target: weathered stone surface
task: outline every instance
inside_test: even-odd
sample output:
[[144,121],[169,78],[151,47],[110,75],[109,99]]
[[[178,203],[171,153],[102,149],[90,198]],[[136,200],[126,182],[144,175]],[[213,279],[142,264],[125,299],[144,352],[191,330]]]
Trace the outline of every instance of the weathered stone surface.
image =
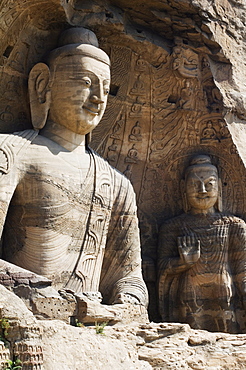
[[[113,327],[106,326],[104,330],[105,335],[96,334],[95,327],[75,328],[67,326],[60,322],[42,322],[44,346],[44,369],[53,370],[58,362],[62,368],[68,370],[85,366],[89,369],[93,369],[102,367],[106,370],[111,368],[118,369],[157,369],[170,370],[184,369],[209,370],[243,369],[246,365],[246,335],[233,335],[192,330],[188,325],[174,324],[161,324],[133,325]],[[59,348],[55,345],[59,341]]]
[[[148,268],[144,266],[145,277],[151,294],[150,316],[157,318],[157,302],[153,274],[156,258],[158,228],[165,219],[178,215],[182,210],[182,199],[178,185],[183,171],[192,155],[202,152],[212,155],[220,169],[223,187],[223,209],[244,218],[246,197],[245,186],[245,158],[244,143],[246,138],[244,126],[245,98],[245,68],[240,68],[245,62],[244,28],[245,22],[243,10],[245,5],[242,1],[220,0],[213,2],[206,0],[161,1],[149,2],[122,0],[82,2],[78,0],[60,1],[34,0],[30,9],[29,3],[4,1],[1,5],[2,16],[1,47],[2,63],[1,70],[2,76],[0,89],[4,90],[0,105],[0,125],[5,132],[31,127],[31,122],[26,90],[28,74],[34,64],[56,45],[59,32],[65,27],[65,13],[70,24],[85,26],[94,30],[99,38],[100,46],[110,53],[112,64],[112,85],[107,109],[100,125],[94,131],[92,145],[107,160],[130,178],[137,194],[143,254],[148,262]],[[6,159],[3,155],[3,170],[7,168]],[[215,133],[208,136],[208,127]]]
[[[200,330],[193,330],[186,324],[163,323],[133,324],[113,326],[105,326],[104,334],[96,334],[96,326],[82,327],[74,327],[57,320],[36,320],[32,314],[17,296],[0,286],[0,292],[1,318],[9,318],[10,327],[8,339],[16,355],[20,354],[24,361],[29,362],[29,369],[34,369],[38,363],[41,370],[54,370],[58,369],[71,370],[85,368],[89,370],[93,370],[102,368],[106,370],[115,369],[149,370],[153,369],[188,370],[192,369],[201,370],[237,370],[246,368],[246,334],[233,335],[222,333],[211,333]],[[8,356],[7,350],[2,346],[0,350],[5,353],[1,356]]]
[[[71,24],[87,26],[97,32],[102,49],[110,52],[112,63],[112,86],[105,116],[94,135],[93,146],[112,164],[124,173],[132,182],[137,194],[143,251],[146,263],[144,270],[151,296],[150,315],[158,320],[155,288],[156,280],[155,272],[158,228],[168,218],[179,215],[182,210],[182,196],[178,184],[190,158],[196,153],[206,153],[211,155],[220,172],[222,183],[223,210],[235,214],[245,219],[246,188],[245,167],[245,67],[245,32],[244,1],[224,0],[140,1],[120,0],[88,2],[77,0],[62,1],[68,19]],[[1,20],[0,70],[1,76],[0,126],[5,133],[32,127],[27,96],[27,78],[32,67],[47,52],[55,47],[59,33],[66,25],[65,14],[59,0],[10,1],[4,0],[0,4]],[[201,361],[191,358],[190,362],[181,362],[182,368],[226,368],[225,360],[231,369],[244,368],[244,355],[238,351],[235,358],[226,356],[233,347],[241,347],[243,339],[235,337],[234,345],[224,344],[224,338],[216,342],[217,349],[223,341],[222,348],[211,361],[199,351],[201,347],[195,345],[197,339],[193,336],[190,347],[200,353]],[[1,152],[1,172],[7,173],[12,159],[9,150]],[[166,355],[170,357],[164,368],[179,366],[171,349]],[[201,339],[203,350],[214,351]],[[5,275],[2,280],[11,285],[13,281]],[[165,358],[156,352],[156,357],[165,362]],[[225,358],[220,358],[225,345]]]
[[50,286],[52,282],[52,281],[44,277],[45,276],[38,275],[30,271],[24,269],[16,265],[10,263],[1,259],[0,260],[0,283],[3,285],[7,286],[11,285],[12,286],[16,286],[20,284],[24,284],[29,285],[32,287],[41,287]]

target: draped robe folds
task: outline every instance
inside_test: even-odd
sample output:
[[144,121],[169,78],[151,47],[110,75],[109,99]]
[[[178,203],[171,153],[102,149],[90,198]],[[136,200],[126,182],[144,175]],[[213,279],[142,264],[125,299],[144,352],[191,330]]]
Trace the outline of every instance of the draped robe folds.
[[[217,213],[218,214],[204,216],[200,215],[183,214],[167,221],[163,224],[160,231],[158,252],[159,294],[159,308],[163,321],[168,321],[188,323],[195,329],[236,333],[237,332],[246,332],[245,321],[246,275],[246,225],[244,221],[236,217]],[[201,257],[194,265],[188,267],[183,264],[178,251],[178,237],[195,236],[196,242],[200,239]]]
[[135,194],[129,181],[93,151],[89,150],[90,164],[87,174],[83,175],[78,166],[72,169],[71,163],[66,162],[60,152],[65,150],[57,144],[31,130],[11,135],[1,135],[0,153],[6,157],[6,170],[2,169],[0,200],[2,212],[3,242],[3,258],[19,266],[52,279],[54,287],[58,289],[65,288],[71,289],[78,293],[86,292],[101,293],[105,303],[113,303],[120,293],[129,294],[137,299],[143,305],[147,305],[147,290],[142,278],[138,222],[136,214]]

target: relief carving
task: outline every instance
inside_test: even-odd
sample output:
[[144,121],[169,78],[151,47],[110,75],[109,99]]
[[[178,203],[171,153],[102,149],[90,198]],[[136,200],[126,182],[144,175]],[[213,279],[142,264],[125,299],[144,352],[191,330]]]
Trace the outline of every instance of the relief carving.
[[133,127],[131,131],[131,134],[129,136],[129,141],[132,142],[137,142],[142,141],[141,128],[140,123],[139,125],[139,121],[137,121],[135,125]]
[[223,120],[218,117],[214,116],[214,118],[211,114],[211,119],[207,121],[201,122],[201,134],[200,143],[203,144],[208,144],[213,145],[217,143],[222,143],[222,141],[227,139],[231,136],[230,135],[228,128]]
[[124,172],[122,173],[130,180],[131,180],[132,172],[132,165],[127,165],[127,166]]
[[138,152],[136,147],[134,143],[132,146],[133,147],[129,149],[127,156],[125,159],[125,162],[128,163],[135,163],[135,164],[137,163],[139,159],[138,156]]
[[134,83],[132,88],[129,93],[131,94],[129,95],[134,95],[141,96],[146,94],[144,83],[141,79],[141,75],[139,75]]
[[113,127],[112,134],[110,136],[111,138],[120,140],[121,138],[122,128],[123,130],[124,126],[125,120],[123,115],[121,115],[120,119],[116,121],[115,125]]
[[213,123],[212,121],[208,121],[205,128],[203,129],[201,137],[201,141],[213,140],[217,141],[219,140],[217,134],[217,133],[214,127],[213,128]]
[[130,117],[141,117],[142,113],[142,105],[140,101],[138,96],[137,95],[136,100],[131,107],[131,110],[129,114]]
[[[142,52],[145,42],[137,41],[129,42],[129,35],[125,35],[123,29],[117,37],[109,32],[103,33],[109,22],[114,22],[116,18],[108,18],[98,33],[102,49],[107,51],[111,59],[112,82],[106,111],[99,125],[94,129],[91,144],[107,161],[122,172],[133,184],[139,205],[139,213],[145,215],[141,224],[142,249],[156,264],[157,236],[156,228],[165,220],[182,212],[182,204],[178,185],[185,159],[201,150],[214,156],[220,156],[219,168],[224,185],[223,210],[245,217],[246,182],[243,165],[222,116],[222,99],[215,85],[211,71],[215,58],[210,61],[206,47],[196,48],[197,43],[174,38],[171,31],[169,35],[175,45],[172,52],[169,43],[167,51],[156,45],[148,53]],[[3,21],[2,25],[4,44],[3,48],[1,76],[3,96],[0,111],[3,115],[0,121],[2,132],[13,132],[31,127],[29,108],[25,102],[27,77],[31,67],[54,47],[58,33],[63,25],[56,26],[55,4],[37,6],[44,11],[35,20],[28,17],[30,1],[13,0],[4,1],[2,19],[8,19],[8,27]],[[86,218],[78,217],[76,212],[81,213],[88,203],[88,195],[83,195],[92,191],[87,182],[81,191],[79,175],[73,185],[73,175],[68,180],[69,188],[55,179],[45,178],[46,174],[40,175],[40,167],[35,163],[31,163],[28,171],[36,174],[39,183],[49,186],[55,194],[62,188],[69,199],[65,204],[53,204],[49,209],[45,205],[42,209],[45,216],[50,212],[49,218],[57,220],[47,237],[51,242],[53,233],[63,233],[63,229],[72,229],[75,239],[63,242],[68,244],[69,256],[80,253],[83,236],[79,230],[72,228],[76,218],[80,224],[86,223]],[[85,276],[93,267],[93,251],[97,250],[100,225],[103,221],[98,210],[91,220],[91,231],[87,241],[88,253],[81,260],[76,273],[85,280]],[[8,149],[2,147],[0,153],[2,178],[12,165],[6,155]],[[28,230],[28,236],[37,249],[36,237],[32,227],[37,227],[33,224]],[[23,193],[28,194],[28,199],[35,196],[33,186],[23,186]],[[87,16],[95,21],[95,30],[99,31],[97,15],[91,10]],[[140,135],[130,136],[137,121],[141,129]],[[68,278],[65,271],[59,281],[59,276],[53,279],[57,285]],[[27,147],[16,154],[19,144],[13,148],[15,157],[22,156]],[[8,206],[4,204],[1,208],[3,224]],[[93,198],[96,204],[101,204],[98,194]],[[70,204],[76,205],[73,217]],[[58,239],[54,234],[55,245],[59,245]],[[45,192],[44,198],[48,200],[49,192]],[[52,171],[56,174],[57,168],[54,164]],[[43,222],[41,229],[46,229],[47,225]],[[12,13],[12,7],[20,10]],[[53,20],[49,30],[49,19]],[[87,175],[81,172],[81,179]],[[109,194],[105,189],[104,198]],[[109,185],[109,193],[114,188]],[[84,11],[78,10],[81,16]],[[71,167],[71,163],[67,163],[67,167]],[[155,301],[152,296],[151,305]],[[41,130],[39,138],[43,135]]]
[[190,324],[192,328],[234,333],[246,331],[244,314],[246,291],[245,280],[246,272],[245,268],[246,254],[246,225],[243,220],[235,216],[223,213],[222,208],[222,194],[221,181],[216,167],[212,165],[210,157],[205,155],[200,155],[193,158],[185,172],[185,178],[181,182],[181,189],[183,196],[183,205],[185,213],[167,221],[161,226],[159,238],[158,261],[159,285],[159,304],[162,321],[186,322]]
[[43,368],[43,350],[41,345],[40,344],[38,345],[33,342],[35,341],[22,341],[20,342],[16,342],[14,348],[14,353],[15,357],[19,359],[21,362],[21,369],[26,370],[42,370]]
[[185,46],[183,43],[181,38],[176,38],[176,45],[173,49],[172,58],[173,56],[173,69],[177,71],[182,77],[189,78],[194,78],[198,77],[198,67],[199,63],[198,54],[193,51]]

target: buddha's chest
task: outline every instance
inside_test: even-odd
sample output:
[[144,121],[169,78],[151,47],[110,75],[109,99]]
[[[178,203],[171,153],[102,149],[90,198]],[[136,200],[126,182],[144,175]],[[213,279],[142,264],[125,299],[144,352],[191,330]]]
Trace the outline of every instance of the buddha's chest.
[[41,159],[35,161],[29,165],[17,187],[14,197],[14,203],[19,204],[36,203],[44,206],[62,202],[73,201],[82,197],[88,198],[91,194],[87,194],[92,187],[94,176],[94,172],[87,163],[83,166],[79,163],[76,162],[76,156],[74,162],[65,161],[60,158],[53,156],[49,160]]
[[94,175],[92,171],[83,171],[60,161],[55,161],[48,164],[44,163],[34,165],[29,168],[18,185],[15,192],[10,205],[8,218],[11,217],[12,221],[18,224],[21,228],[31,226],[51,229],[55,228],[57,230],[66,224],[66,229],[73,230],[79,227],[81,223],[85,223],[91,208],[94,189]]

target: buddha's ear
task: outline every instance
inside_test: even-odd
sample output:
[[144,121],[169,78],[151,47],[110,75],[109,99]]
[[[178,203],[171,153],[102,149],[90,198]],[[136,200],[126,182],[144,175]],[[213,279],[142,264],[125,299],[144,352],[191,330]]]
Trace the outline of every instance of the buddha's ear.
[[29,97],[30,101],[31,116],[32,122],[34,129],[38,130],[43,128],[46,122],[50,106],[50,89],[49,91],[50,73],[49,68],[46,64],[42,63],[37,63],[32,69],[29,75],[28,84]]
[[183,179],[181,179],[180,184],[180,188],[182,199],[183,205],[183,209],[186,214],[190,209],[190,207],[187,200],[186,191],[185,180]]
[[218,194],[217,207],[219,212],[222,212],[223,211],[222,202],[222,182],[220,177],[218,180]]

